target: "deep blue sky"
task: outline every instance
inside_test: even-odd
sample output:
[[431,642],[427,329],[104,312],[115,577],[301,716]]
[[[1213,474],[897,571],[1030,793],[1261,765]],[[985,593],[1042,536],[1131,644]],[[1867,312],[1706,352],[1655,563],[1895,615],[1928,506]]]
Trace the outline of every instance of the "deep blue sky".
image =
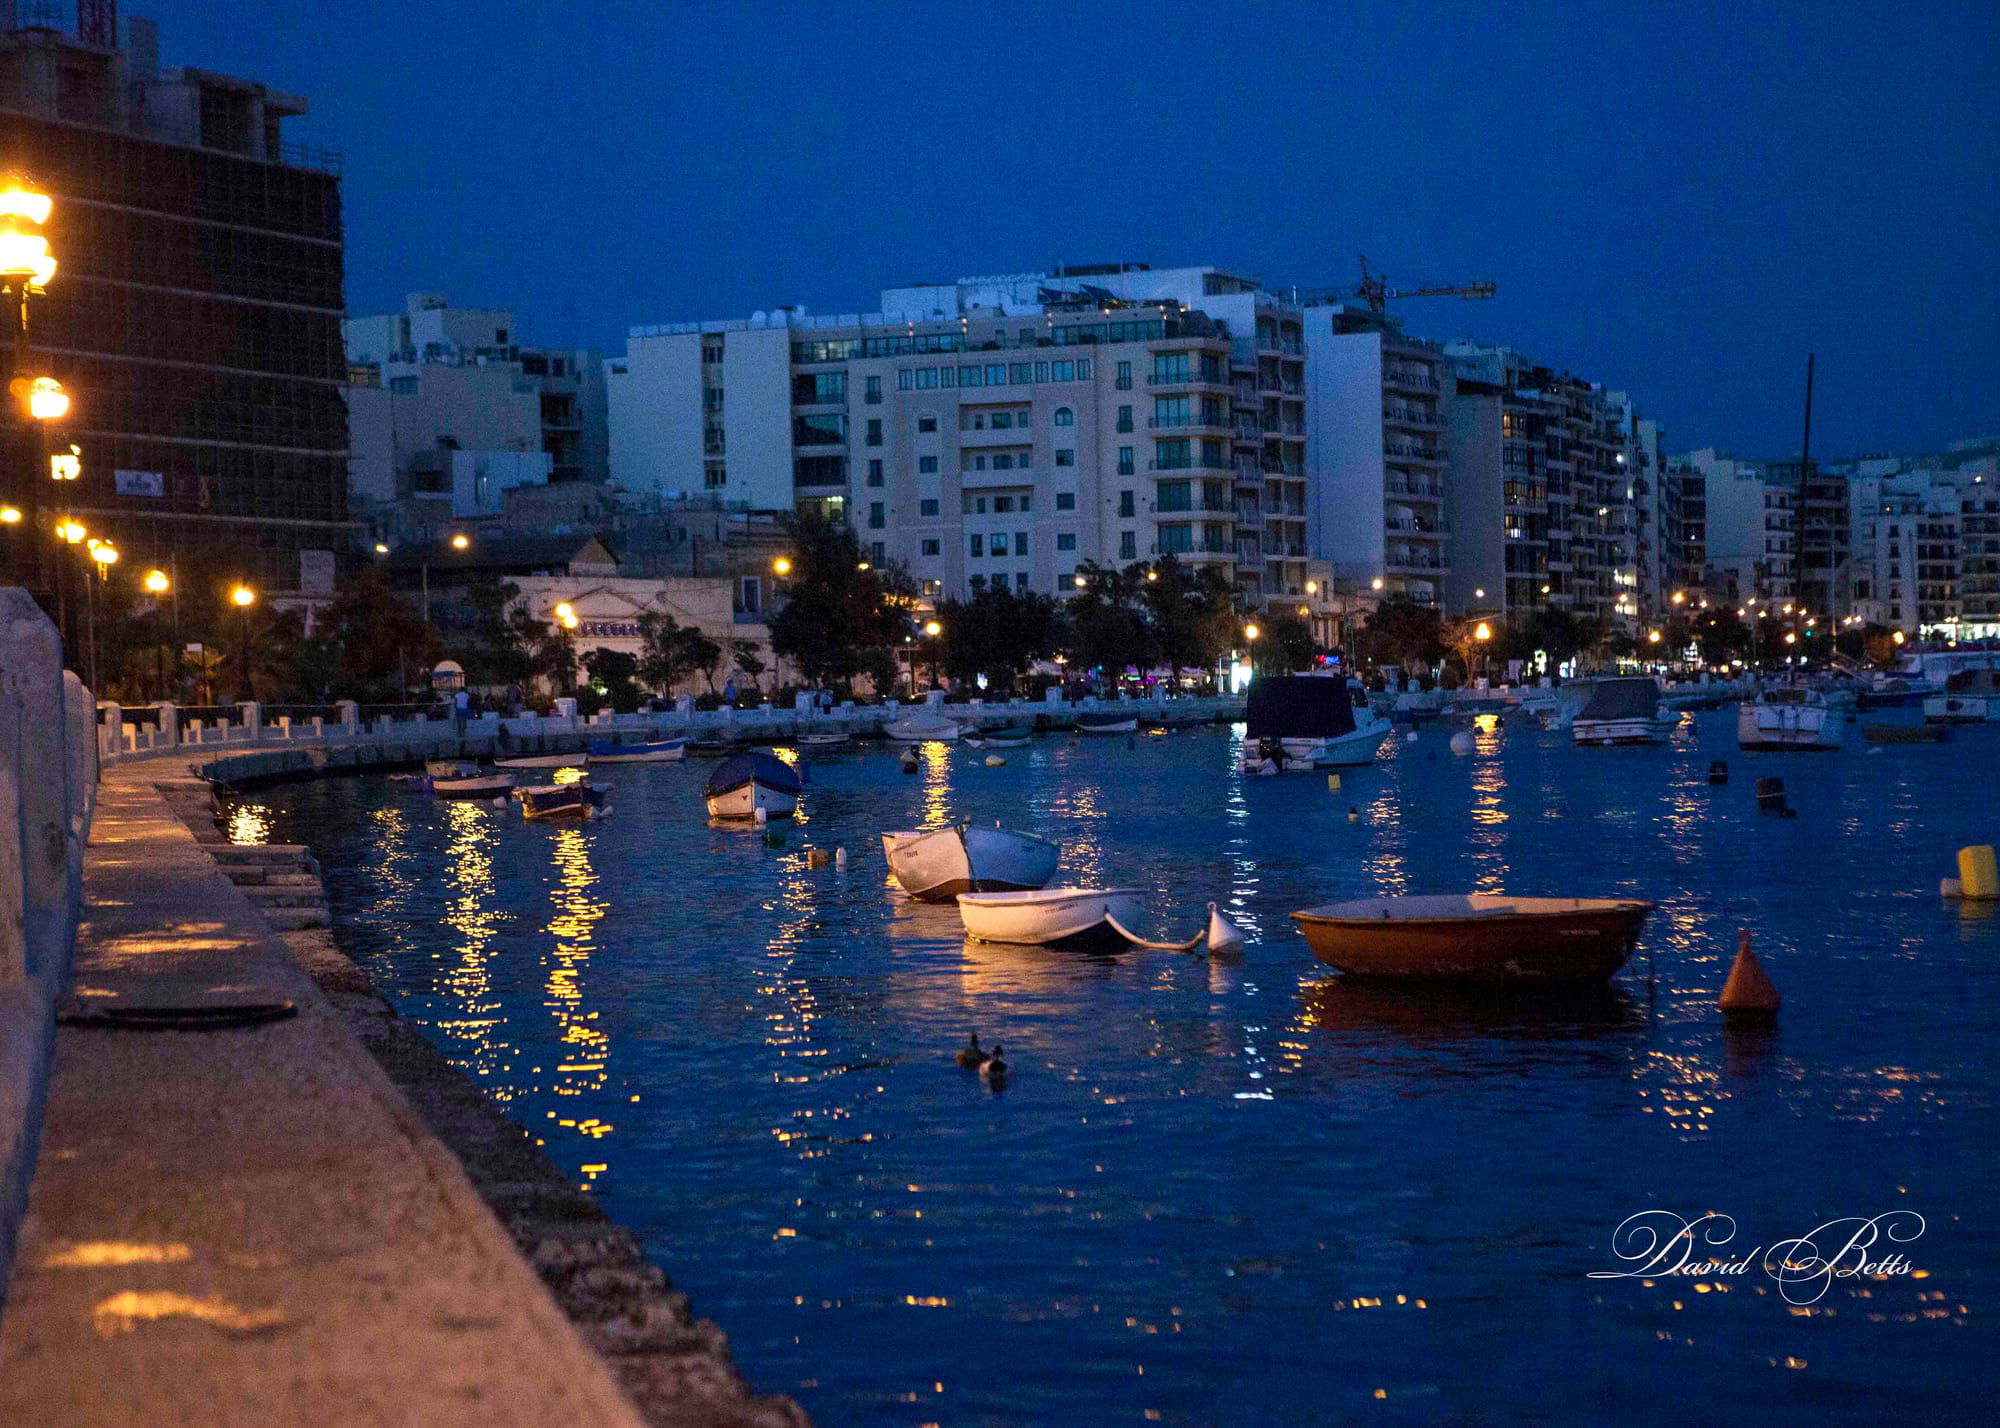
[[621,349],[630,324],[728,316],[794,301],[820,312],[867,310],[884,284],[1111,259],[1218,264],[1288,285],[1346,282],[1363,252],[1395,281],[1492,279],[1496,300],[1405,303],[1413,332],[1499,341],[1637,396],[1679,449],[1712,443],[1763,456],[1797,452],[1804,353],[1820,356],[1815,452],[1923,451],[2000,425],[2000,4],[1472,4],[1331,0],[1318,4],[792,4],[454,0],[126,0],[161,24],[162,59],[242,75],[309,96],[314,109],[294,133],[344,152],[350,310],[391,311],[409,290],[439,289],[466,305],[513,306],[527,340]]

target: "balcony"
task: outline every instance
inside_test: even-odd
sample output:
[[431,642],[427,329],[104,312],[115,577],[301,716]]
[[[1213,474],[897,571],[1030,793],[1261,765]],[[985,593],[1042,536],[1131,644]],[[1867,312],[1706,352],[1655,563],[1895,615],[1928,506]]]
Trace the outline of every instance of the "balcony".
[[1186,418],[1148,418],[1147,427],[1153,430],[1230,435],[1233,429],[1228,420],[1219,414],[1212,420],[1201,414],[1192,414]]
[[1407,428],[1425,430],[1438,430],[1442,423],[1435,414],[1425,412],[1420,409],[1401,405],[1384,405],[1384,417],[1387,422]]
[[1384,524],[1385,531],[1429,539],[1439,539],[1449,534],[1449,524],[1443,521],[1423,523],[1385,519]]
[[961,429],[957,434],[962,445],[984,449],[996,447],[1023,447],[1032,445],[1032,431],[1025,429]]
[[1232,379],[1225,374],[1202,375],[1191,373],[1177,376],[1154,374],[1147,378],[1147,387],[1169,389],[1192,387],[1210,388],[1233,393],[1234,387]]
[[1443,451],[1438,448],[1406,442],[1385,441],[1383,454],[1393,462],[1442,465],[1445,459]]

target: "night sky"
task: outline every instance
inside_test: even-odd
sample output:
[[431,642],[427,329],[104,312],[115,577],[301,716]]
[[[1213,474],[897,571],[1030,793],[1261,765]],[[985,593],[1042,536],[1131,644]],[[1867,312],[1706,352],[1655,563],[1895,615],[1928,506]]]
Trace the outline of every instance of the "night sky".
[[629,325],[742,315],[788,302],[826,313],[869,311],[881,285],[1106,260],[1217,264],[1289,286],[1351,282],[1361,252],[1398,283],[1496,281],[1496,300],[1403,303],[1413,333],[1509,342],[1538,359],[1635,394],[1678,450],[1712,444],[1763,457],[1797,453],[1805,352],[1819,354],[1816,455],[1927,451],[2000,426],[2000,4],[1402,4],[798,4],[401,0],[127,0],[123,10],[159,21],[163,64],[194,64],[307,95],[314,110],[291,134],[344,153],[350,311],[391,311],[414,289],[518,311],[524,340],[620,351]]

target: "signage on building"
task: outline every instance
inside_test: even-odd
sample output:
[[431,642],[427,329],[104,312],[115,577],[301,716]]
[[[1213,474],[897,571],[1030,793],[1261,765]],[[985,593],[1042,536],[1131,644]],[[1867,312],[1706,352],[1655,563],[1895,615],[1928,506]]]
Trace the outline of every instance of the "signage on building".
[[165,496],[164,476],[161,472],[124,469],[116,469],[115,474],[115,490],[119,495],[140,496],[158,498]]
[[326,549],[301,549],[299,553],[300,577],[300,589],[303,594],[314,596],[333,596],[335,587],[335,559],[333,551]]

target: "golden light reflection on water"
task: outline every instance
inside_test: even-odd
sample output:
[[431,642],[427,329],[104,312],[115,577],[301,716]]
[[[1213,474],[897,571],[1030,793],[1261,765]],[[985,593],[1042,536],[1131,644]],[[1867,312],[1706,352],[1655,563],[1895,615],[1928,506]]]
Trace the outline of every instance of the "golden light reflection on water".
[[234,845],[264,845],[269,843],[273,830],[272,812],[268,807],[256,804],[238,804],[228,813],[227,840]]
[[507,1063],[514,1051],[507,1038],[493,1035],[501,1022],[502,1005],[493,988],[490,971],[491,947],[505,920],[497,905],[492,855],[499,838],[499,822],[489,810],[462,800],[435,804],[446,830],[443,877],[448,893],[443,920],[457,935],[452,961],[440,979],[440,991],[454,1005],[435,1025],[457,1044],[452,1054],[485,1081],[490,1094],[504,1102],[516,1093]]
[[[544,1004],[558,1029],[557,1061],[546,1089],[557,1097],[586,1097],[606,1092],[609,1084],[610,1039],[600,1024],[600,1011],[586,1006],[585,972],[591,959],[593,930],[608,908],[594,893],[600,878],[591,862],[589,837],[581,827],[559,829],[550,842],[556,879],[547,929],[554,943],[545,957]],[[559,1110],[549,1117],[556,1130],[571,1134],[580,1141],[599,1141],[613,1132],[613,1124],[596,1116],[564,1116]],[[579,1166],[587,1186],[609,1167],[593,1149]],[[567,1157],[551,1148],[560,1163]]]
[[[1465,842],[1472,856],[1473,891],[1485,893],[1505,892],[1508,870],[1504,829],[1509,819],[1504,800],[1507,792],[1507,782],[1497,747],[1499,736],[1491,727],[1480,738],[1484,746],[1478,751],[1471,776],[1472,801],[1469,813],[1473,826]],[[1483,719],[1498,719],[1489,715]]]

